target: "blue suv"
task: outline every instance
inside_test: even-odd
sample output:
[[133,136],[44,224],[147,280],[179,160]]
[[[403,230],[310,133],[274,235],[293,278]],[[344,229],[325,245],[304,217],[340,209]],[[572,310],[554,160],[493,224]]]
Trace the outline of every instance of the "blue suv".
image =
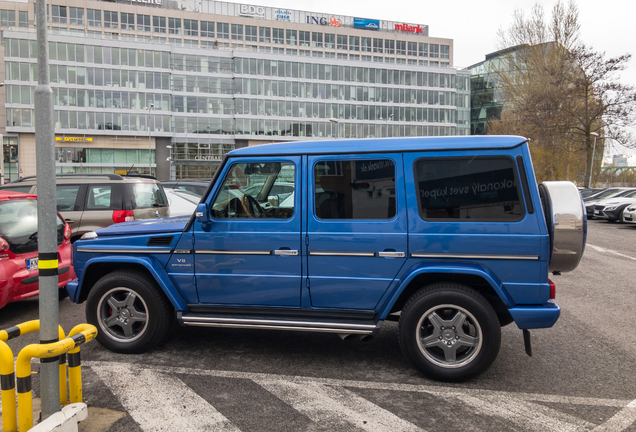
[[[328,332],[341,336],[367,338],[378,332],[386,320],[399,322],[399,341],[405,357],[426,376],[443,381],[464,381],[484,371],[495,359],[500,348],[501,327],[514,322],[523,330],[527,353],[531,354],[529,329],[552,327],[561,313],[554,300],[555,288],[547,275],[575,269],[585,247],[586,219],[578,189],[571,182],[547,182],[537,186],[526,138],[514,136],[460,137],[348,140],[273,144],[234,150],[225,158],[192,217],[160,219],[119,224],[87,234],[74,245],[74,265],[78,278],[67,286],[72,301],[86,303],[87,321],[99,328],[98,341],[113,352],[141,353],[164,341],[174,317],[181,325]],[[293,193],[282,198],[271,191],[279,184],[293,184]]]

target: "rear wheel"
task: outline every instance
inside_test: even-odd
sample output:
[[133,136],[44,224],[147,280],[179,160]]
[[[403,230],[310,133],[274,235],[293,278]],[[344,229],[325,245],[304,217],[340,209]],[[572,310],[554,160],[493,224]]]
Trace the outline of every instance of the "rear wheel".
[[495,359],[499,351],[501,338],[499,321],[493,308],[483,296],[466,285],[448,282],[438,282],[425,287],[412,296],[404,306],[399,323],[399,335],[401,348],[404,354],[414,367],[430,378],[442,381],[464,381],[481,373],[489,367]]
[[154,280],[147,275],[137,271],[123,270],[110,273],[100,279],[94,286],[87,299],[86,312],[87,321],[98,328],[98,334],[96,338],[103,346],[115,352],[128,353],[139,353],[149,350],[165,339],[172,322],[172,306]]

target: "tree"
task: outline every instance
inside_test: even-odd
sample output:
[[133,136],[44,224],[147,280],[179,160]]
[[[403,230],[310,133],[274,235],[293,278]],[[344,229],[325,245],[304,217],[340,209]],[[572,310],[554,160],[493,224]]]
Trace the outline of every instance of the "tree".
[[626,129],[634,120],[636,112],[636,92],[633,87],[620,83],[617,73],[624,69],[631,56],[629,54],[607,59],[604,53],[597,52],[579,40],[578,8],[572,0],[565,7],[560,1],[554,6],[550,19],[546,20],[542,7],[536,4],[527,18],[522,11],[515,11],[512,25],[506,30],[500,30],[498,36],[501,59],[492,72],[496,75],[505,101],[501,119],[491,122],[488,133],[515,133],[532,138],[530,146],[539,180],[569,179],[580,180],[579,173],[585,173],[584,184],[588,184],[593,157],[594,133],[599,135],[596,145],[597,155],[603,155],[604,138],[612,138],[624,143],[626,138]]

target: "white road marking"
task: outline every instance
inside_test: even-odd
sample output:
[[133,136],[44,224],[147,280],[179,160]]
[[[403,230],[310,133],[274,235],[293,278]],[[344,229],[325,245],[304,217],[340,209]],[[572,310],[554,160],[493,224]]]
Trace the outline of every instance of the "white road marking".
[[92,368],[120,401],[126,410],[143,430],[157,432],[165,431],[212,432],[241,432],[233,425],[220,413],[180,380],[171,375],[150,369],[146,369],[129,364],[119,364],[113,363],[106,367],[96,367]]
[[589,247],[597,251],[602,252],[613,254],[621,257],[636,261],[636,257],[629,256],[610,249],[606,249],[601,247],[589,244],[586,244],[586,247]]
[[351,430],[352,426],[359,430],[372,431],[389,431],[414,432],[423,430],[407,421],[402,419],[346,389],[341,387],[331,387],[323,384],[293,383],[286,380],[254,380],[261,386],[321,426],[327,426],[329,430]]
[[[172,377],[176,374],[184,374],[214,377],[248,379],[258,384],[320,425],[331,422],[335,429],[379,431],[412,431],[421,429],[386,410],[351,392],[347,388],[372,389],[426,393],[438,398],[459,400],[476,412],[510,421],[523,430],[550,430],[569,431],[592,430],[596,432],[621,432],[636,422],[636,400],[610,399],[507,392],[465,388],[402,384],[267,374],[195,369],[181,367],[145,366],[113,362],[87,361],[82,364],[91,367],[120,400],[131,415],[145,431],[183,430],[238,431],[228,420],[179,380]],[[603,424],[597,426],[577,417],[531,402],[554,403],[587,406],[613,407],[622,409]],[[198,414],[200,421],[214,419],[212,426],[189,425],[195,420],[182,417],[187,414],[171,405],[171,401],[179,406],[185,405],[192,408],[186,411]],[[161,400],[151,402],[147,399],[156,397]],[[151,426],[151,420],[163,427]],[[181,402],[184,397],[190,402]]]
[[636,422],[636,399],[628,404],[625,408],[620,411],[607,421],[593,430],[593,432],[608,432],[619,431],[623,430],[627,428]]

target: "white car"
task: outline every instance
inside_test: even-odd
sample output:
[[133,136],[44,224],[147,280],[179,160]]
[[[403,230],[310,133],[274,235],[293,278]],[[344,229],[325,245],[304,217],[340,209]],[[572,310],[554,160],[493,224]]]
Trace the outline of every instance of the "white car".
[[615,198],[622,197],[635,191],[636,191],[636,188],[615,188],[607,190],[602,194],[594,198],[590,198],[584,199],[584,203],[586,208],[587,219],[594,219],[599,217],[603,218],[602,208],[597,211],[596,206],[601,204],[601,201],[605,201],[611,198]]
[[636,223],[636,204],[633,204],[626,207],[623,212],[623,222],[628,223]]
[[170,215],[173,216],[177,216],[192,215],[201,199],[201,197],[191,192],[185,190],[165,188],[164,190],[169,203]]
[[598,201],[594,206],[594,216],[599,219],[605,219],[611,222],[622,222],[622,214],[625,208],[629,205],[636,203],[636,190],[635,190],[628,193]]

